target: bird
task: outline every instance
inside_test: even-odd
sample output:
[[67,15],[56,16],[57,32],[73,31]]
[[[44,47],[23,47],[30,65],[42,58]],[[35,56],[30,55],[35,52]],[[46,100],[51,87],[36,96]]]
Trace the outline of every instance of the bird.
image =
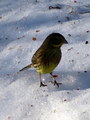
[[43,87],[47,86],[42,80],[41,75],[43,74],[47,74],[49,73],[51,75],[52,79],[51,83],[52,83],[58,87],[59,87],[59,84],[61,84],[57,82],[55,78],[56,76],[57,75],[53,75],[53,72],[55,68],[56,68],[60,61],[62,56],[61,47],[64,44],[68,44],[68,43],[63,35],[59,33],[50,33],[52,34],[48,35],[42,44],[34,54],[32,57],[31,62],[32,63],[23,68],[18,72],[20,72],[24,70],[28,69],[32,67],[34,67],[39,75],[40,83],[40,87],[42,87],[43,85]]

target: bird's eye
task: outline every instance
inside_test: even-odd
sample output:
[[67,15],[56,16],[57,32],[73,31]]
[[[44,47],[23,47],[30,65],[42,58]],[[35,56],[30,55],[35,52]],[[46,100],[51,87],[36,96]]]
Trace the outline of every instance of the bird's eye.
[[57,45],[60,44],[60,39],[56,38],[55,38],[52,40],[53,44]]

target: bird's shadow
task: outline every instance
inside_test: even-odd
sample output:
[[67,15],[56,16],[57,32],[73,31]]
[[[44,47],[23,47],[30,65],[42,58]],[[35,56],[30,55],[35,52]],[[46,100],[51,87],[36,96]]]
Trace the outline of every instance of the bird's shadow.
[[[52,80],[51,76],[46,74],[44,77],[42,74],[42,78],[46,81],[44,81],[47,86],[45,87],[40,87],[39,88],[40,84],[39,77],[36,71],[34,70],[27,70],[25,71],[18,73],[17,73],[13,75],[11,74],[12,75],[8,75],[8,78],[7,76],[5,80],[4,78],[4,83],[2,80],[1,84],[2,83],[7,86],[17,81],[18,80],[22,80],[26,81],[26,84],[31,85],[35,84],[39,87],[37,87],[39,89],[48,89],[49,92],[56,91],[72,90],[82,90],[90,88],[90,71],[76,72],[72,71],[74,72],[55,72],[53,73],[59,76],[56,78],[57,82],[62,83],[58,88],[55,84],[55,86],[51,83],[49,82]],[[5,76],[3,75],[0,77],[5,78]],[[7,78],[7,82],[6,80]]]

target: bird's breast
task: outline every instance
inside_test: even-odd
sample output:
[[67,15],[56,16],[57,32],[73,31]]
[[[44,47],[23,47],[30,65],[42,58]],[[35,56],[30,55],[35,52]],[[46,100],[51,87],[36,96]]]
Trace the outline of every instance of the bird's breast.
[[42,74],[46,74],[51,72],[56,68],[60,61],[61,57],[61,51],[53,51],[51,52],[46,52],[40,56],[39,60],[36,66],[34,65],[37,71],[38,72]]

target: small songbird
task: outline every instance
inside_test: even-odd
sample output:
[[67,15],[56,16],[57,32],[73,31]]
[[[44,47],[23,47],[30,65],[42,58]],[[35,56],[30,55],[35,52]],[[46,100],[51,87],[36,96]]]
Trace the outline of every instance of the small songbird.
[[59,88],[59,84],[55,79],[55,77],[52,73],[55,68],[56,68],[60,61],[62,56],[61,49],[60,49],[63,44],[67,44],[68,43],[65,39],[64,36],[58,33],[53,33],[49,35],[45,40],[40,47],[35,53],[32,58],[31,62],[33,63],[29,65],[20,70],[21,71],[25,70],[31,67],[34,67],[38,73],[40,77],[40,87],[43,86],[47,86],[47,85],[43,83],[41,76],[41,74],[45,74],[50,73],[50,75],[51,75],[53,79],[52,82],[53,84],[58,86]]

